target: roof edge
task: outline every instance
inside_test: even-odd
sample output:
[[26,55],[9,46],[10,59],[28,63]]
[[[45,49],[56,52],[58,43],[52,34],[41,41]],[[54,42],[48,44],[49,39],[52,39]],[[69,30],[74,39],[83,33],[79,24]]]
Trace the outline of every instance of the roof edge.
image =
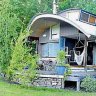
[[68,8],[70,9],[66,9],[58,12],[57,15],[61,14],[61,13],[73,10],[83,10],[79,8]]
[[66,9],[61,11],[57,13],[57,15],[61,14],[61,13],[69,11],[74,10],[82,11],[90,14],[96,16],[96,14],[95,14],[91,12],[89,12],[83,9],[79,8],[68,8],[70,9]]

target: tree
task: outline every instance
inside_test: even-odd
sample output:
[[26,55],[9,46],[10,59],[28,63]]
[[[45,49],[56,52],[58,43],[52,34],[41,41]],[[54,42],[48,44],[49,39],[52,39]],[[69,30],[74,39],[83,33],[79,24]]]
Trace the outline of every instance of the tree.
[[93,13],[96,14],[96,10],[95,12],[96,8],[96,0],[62,0],[59,4],[59,9],[62,10],[70,8],[79,8]]
[[0,61],[1,69],[4,73],[5,71],[9,65],[11,56],[11,42],[12,42],[16,43],[14,42],[17,38],[20,30],[21,24],[20,26],[20,21],[17,17],[12,11],[12,6],[10,4],[10,0],[2,0],[0,1],[2,5],[0,7]]
[[21,33],[20,34],[17,41],[16,42],[14,49],[13,47],[13,52],[11,57],[13,58],[10,60],[10,64],[8,68],[7,75],[8,79],[11,81],[17,82],[24,85],[28,85],[29,83],[31,84],[32,80],[32,78],[33,80],[36,75],[36,72],[37,64],[36,64],[38,57],[36,54],[32,55],[30,53],[31,48],[28,48],[26,45],[26,39],[29,35],[29,32],[23,31],[25,32]]
[[63,10],[67,9],[71,7],[71,2],[72,4],[71,0],[61,0],[63,1],[59,2],[59,9],[60,11]]
[[9,66],[12,52],[11,43],[14,44],[18,37],[21,29],[23,30],[26,29],[27,26],[30,20],[35,14],[45,12],[49,12],[50,14],[51,10],[51,7],[50,9],[51,5],[50,5],[52,1],[53,0],[46,0],[48,1],[42,0],[41,0],[41,4],[38,4],[40,3],[36,1],[38,0],[1,0],[0,2],[2,5],[0,7],[0,55],[1,53],[0,57],[0,61],[1,69],[4,73],[8,66]]
[[45,12],[50,13],[52,10],[52,0],[40,0],[40,3],[39,0],[11,0],[11,4],[14,8],[14,12],[17,16],[17,17],[21,19],[19,20],[21,20],[23,25],[23,29],[25,29],[27,26],[29,22],[32,17],[39,13],[44,13]]

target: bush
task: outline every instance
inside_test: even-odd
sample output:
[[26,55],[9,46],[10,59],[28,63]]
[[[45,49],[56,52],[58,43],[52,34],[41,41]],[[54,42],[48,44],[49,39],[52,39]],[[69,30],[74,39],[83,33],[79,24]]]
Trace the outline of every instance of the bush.
[[66,65],[65,62],[66,57],[65,59],[66,54],[65,51],[61,50],[60,50],[57,55],[57,62],[59,66],[65,66]]
[[90,76],[86,76],[86,78],[84,78],[81,84],[81,88],[82,87],[84,91],[91,92],[96,92],[96,79]]
[[64,72],[64,76],[66,79],[66,76],[70,75],[72,72],[69,64],[66,64],[66,52],[62,50],[60,50],[57,55],[57,64],[58,66],[62,66],[66,67],[67,71],[66,69],[66,72]]
[[31,56],[30,51],[31,49],[27,47],[25,41],[26,43],[26,39],[28,35],[28,34],[25,33],[21,33],[19,37],[13,50],[11,62],[10,60],[10,66],[8,67],[7,78],[9,81],[17,82],[23,85],[27,85],[30,84],[35,77],[36,76],[36,72],[37,64],[36,64],[38,57],[36,54],[32,55]]

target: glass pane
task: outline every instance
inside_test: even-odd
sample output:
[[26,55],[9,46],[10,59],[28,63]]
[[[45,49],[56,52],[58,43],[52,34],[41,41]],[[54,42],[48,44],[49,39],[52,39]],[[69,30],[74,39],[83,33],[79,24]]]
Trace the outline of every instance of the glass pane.
[[42,57],[48,57],[48,44],[42,44]]
[[82,12],[81,14],[81,18],[79,18],[83,21],[84,21],[88,22],[89,14]]
[[89,21],[89,23],[93,23],[94,25],[96,18],[94,16],[90,16]]
[[56,57],[59,50],[59,43],[49,43],[49,57]]

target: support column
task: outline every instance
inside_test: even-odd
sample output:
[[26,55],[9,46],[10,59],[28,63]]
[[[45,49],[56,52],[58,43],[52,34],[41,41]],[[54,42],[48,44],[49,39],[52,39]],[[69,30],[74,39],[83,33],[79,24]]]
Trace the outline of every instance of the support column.
[[80,81],[75,82],[77,83],[77,89],[75,90],[80,91]]
[[64,82],[65,84],[64,78],[61,78],[61,88],[64,89]]
[[85,51],[84,62],[84,66],[86,70],[87,62],[87,41],[88,39],[86,35],[85,37]]

